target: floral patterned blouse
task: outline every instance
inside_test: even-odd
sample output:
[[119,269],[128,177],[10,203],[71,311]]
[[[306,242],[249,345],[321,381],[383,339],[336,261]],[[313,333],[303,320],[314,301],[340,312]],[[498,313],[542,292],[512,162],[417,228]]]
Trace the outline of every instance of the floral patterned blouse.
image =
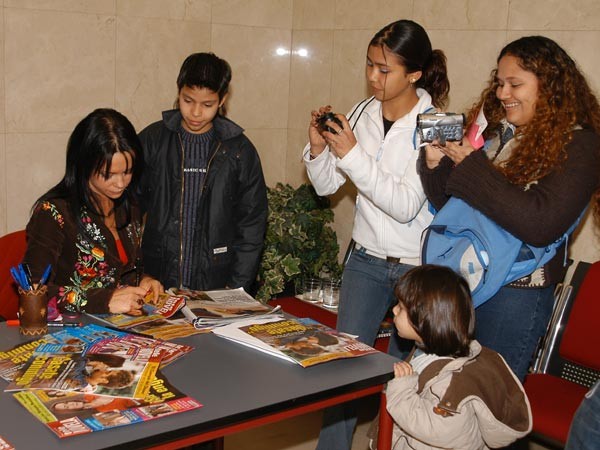
[[[78,312],[103,313],[108,312],[108,303],[115,289],[122,285],[126,285],[135,283],[136,262],[140,257],[140,240],[141,232],[139,211],[133,210],[131,223],[119,231],[119,236],[128,258],[126,265],[120,260],[116,242],[110,230],[105,226],[102,218],[89,212],[86,208],[81,208],[79,216],[74,218],[65,199],[53,199],[37,203],[27,227],[27,248],[24,260],[30,267],[34,283],[38,281],[48,264],[53,268],[47,283],[49,299],[55,297],[61,310]],[[117,219],[125,217],[125,211],[121,208],[116,211]]]

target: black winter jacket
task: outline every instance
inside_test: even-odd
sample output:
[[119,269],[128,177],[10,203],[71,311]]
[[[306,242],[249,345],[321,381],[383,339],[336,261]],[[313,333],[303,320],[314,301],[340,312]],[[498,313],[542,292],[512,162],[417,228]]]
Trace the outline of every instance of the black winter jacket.
[[[243,287],[247,290],[251,290],[256,277],[263,247],[268,212],[265,182],[258,153],[252,143],[243,133],[243,129],[227,118],[218,115],[213,121],[216,137],[214,146],[211,150],[198,213],[198,219],[194,230],[195,240],[192,263],[195,281],[188,288],[206,290],[228,287],[232,288]],[[181,287],[182,219],[183,189],[183,145],[178,132],[183,117],[177,109],[163,112],[163,120],[150,125],[139,134],[144,150],[145,167],[140,185],[140,198],[143,210],[147,213],[142,242],[145,272],[161,281],[165,287]]]

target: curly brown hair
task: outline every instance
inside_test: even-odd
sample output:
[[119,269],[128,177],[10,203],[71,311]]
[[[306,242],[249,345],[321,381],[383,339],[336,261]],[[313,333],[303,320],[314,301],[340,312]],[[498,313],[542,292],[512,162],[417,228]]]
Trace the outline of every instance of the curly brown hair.
[[[560,167],[567,158],[565,146],[571,141],[574,129],[578,126],[600,132],[600,106],[585,78],[571,57],[554,40],[541,36],[527,36],[514,41],[505,46],[499,54],[497,62],[507,55],[517,58],[520,67],[536,76],[538,81],[538,96],[535,106],[534,116],[530,122],[518,128],[516,134],[519,138],[517,146],[519,151],[513,151],[511,157],[498,168],[512,183],[522,186],[542,178]],[[496,68],[491,73],[487,88],[483,91],[480,98],[467,113],[467,127],[474,122],[482,105],[488,124],[484,137],[488,138],[498,131],[501,121],[506,115],[501,103],[496,96],[498,85]],[[595,216],[600,224],[600,192],[594,194]]]

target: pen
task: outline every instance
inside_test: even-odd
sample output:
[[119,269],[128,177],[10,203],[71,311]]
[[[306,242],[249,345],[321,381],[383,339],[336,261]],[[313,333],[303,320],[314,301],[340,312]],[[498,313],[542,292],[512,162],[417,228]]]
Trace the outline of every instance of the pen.
[[33,288],[32,280],[32,276],[29,265],[27,263],[23,263],[19,266],[23,268],[24,272],[25,279],[26,279],[30,288]]
[[19,287],[20,287],[25,290],[24,284],[19,273],[15,267],[11,267],[9,270],[11,275]]
[[48,322],[47,325],[51,327],[78,327],[83,326],[83,323],[63,322]]
[[30,280],[24,268],[23,264],[19,264],[18,267],[18,271],[20,275],[20,279],[21,279],[23,284],[23,288],[28,291],[32,290],[32,288]]
[[51,270],[51,266],[49,263],[48,265],[44,271],[39,283],[40,286],[44,285],[46,282],[49,276]]

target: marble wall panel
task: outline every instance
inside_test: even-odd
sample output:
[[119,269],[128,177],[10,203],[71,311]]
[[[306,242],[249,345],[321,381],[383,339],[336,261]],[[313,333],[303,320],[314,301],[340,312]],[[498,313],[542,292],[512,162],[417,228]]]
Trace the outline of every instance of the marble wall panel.
[[[450,2],[443,0],[422,0],[414,2],[414,20],[425,28],[428,32],[433,29],[454,30],[505,30],[508,18],[509,0],[457,0]],[[473,41],[460,41],[456,45],[469,46]]]
[[117,15],[122,16],[127,16],[153,18],[167,19],[190,20],[208,23],[211,21],[211,0],[116,0],[116,7]]
[[223,24],[264,27],[282,28],[287,30],[291,29],[292,24],[293,4],[293,0],[219,0],[212,3],[212,22],[215,24]]
[[353,29],[379,29],[387,24],[400,19],[410,19],[413,15],[413,0],[372,0],[368,1],[360,0],[335,0],[335,27],[342,30]]
[[366,56],[369,42],[377,30],[360,30],[336,31],[334,35],[334,48],[332,86],[332,98],[331,103],[335,111],[341,113],[347,113],[354,104],[370,95],[365,75],[366,63]]
[[596,0],[511,0],[509,18],[507,28],[517,30],[563,30],[567,31],[578,30],[598,30],[600,26],[600,3]]
[[196,22],[126,17],[118,17],[117,33],[116,105],[119,110],[129,117],[138,130],[161,118],[161,112],[172,108],[177,95],[176,80],[182,63],[188,55],[195,52],[210,51],[210,25]]
[[64,174],[67,142],[70,132],[68,133],[12,133],[6,135],[6,155],[7,197],[6,208],[9,213],[7,217],[7,232],[25,228],[28,221],[31,208],[35,200],[58,182]]
[[301,129],[306,129],[310,120],[310,112],[321,106],[331,103],[332,72],[333,60],[333,31],[316,31],[294,30],[293,35],[293,46],[290,79],[289,111],[288,128]]
[[[480,94],[485,87],[492,69],[496,67],[496,59],[500,50],[506,42],[506,31],[433,30],[428,33],[432,42],[432,47],[441,49],[447,57],[447,67],[450,84],[450,100],[447,110],[461,112],[468,108],[478,99]],[[468,50],[463,46],[464,42],[469,42],[470,46]]]
[[246,129],[245,133],[255,146],[259,154],[264,175],[267,186],[274,186],[277,182],[285,180],[287,135],[287,129]]
[[314,30],[330,30],[334,28],[335,22],[335,1],[309,0],[294,0],[293,5],[293,29]]
[[7,233],[7,219],[10,214],[7,207],[7,189],[8,185],[7,180],[6,155],[5,148],[5,134],[0,132],[0,236],[1,236]]
[[230,117],[246,129],[273,128],[283,129],[287,128],[287,121],[290,69],[291,30],[223,25],[212,25],[212,50],[219,56],[227,60],[232,66],[231,92],[227,104]]
[[47,11],[5,9],[5,95],[6,129],[10,132],[28,132],[65,131],[96,107],[114,106],[115,80],[115,16]]
[[5,75],[5,63],[4,38],[5,34],[4,19],[4,8],[0,8],[0,74],[3,74],[0,77],[0,133],[4,133],[5,129]]
[[308,141],[308,134],[306,129],[289,129],[288,134],[286,152],[286,165],[285,170],[286,176],[284,181],[292,186],[296,187],[309,181],[302,158],[302,151]]
[[18,8],[38,10],[60,11],[67,12],[79,12],[97,14],[115,14],[115,0],[4,0],[4,6],[8,8]]

